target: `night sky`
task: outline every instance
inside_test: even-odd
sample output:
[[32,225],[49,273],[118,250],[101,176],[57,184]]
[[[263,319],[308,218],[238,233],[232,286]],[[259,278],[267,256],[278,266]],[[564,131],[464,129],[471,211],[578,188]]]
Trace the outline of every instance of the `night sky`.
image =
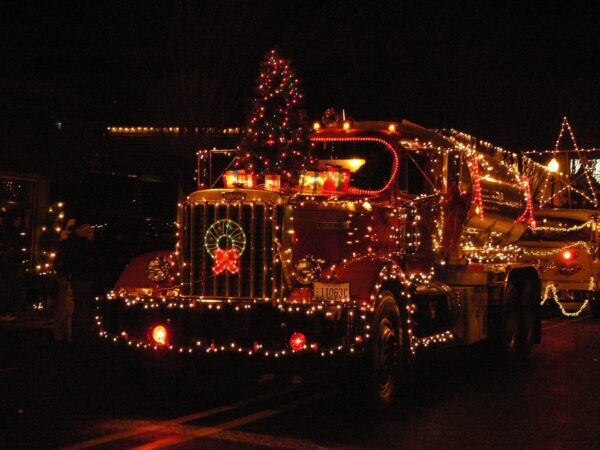
[[0,8],[0,106],[22,110],[41,108],[55,118],[63,115],[108,124],[174,124],[201,126],[234,126],[242,123],[262,55],[275,45],[292,63],[304,85],[308,115],[316,120],[330,106],[344,109],[354,120],[408,119],[428,127],[453,127],[514,150],[553,147],[564,114],[569,117],[581,146],[600,146],[600,42],[599,9],[594,2],[577,3],[517,2],[474,2],[310,1],[86,2],[4,2]]

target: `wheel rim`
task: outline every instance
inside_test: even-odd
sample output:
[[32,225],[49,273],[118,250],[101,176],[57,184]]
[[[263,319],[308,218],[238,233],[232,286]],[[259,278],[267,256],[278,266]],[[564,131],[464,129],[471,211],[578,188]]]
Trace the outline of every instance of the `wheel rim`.
[[384,394],[390,391],[394,387],[398,361],[398,341],[396,333],[392,323],[387,319],[383,319],[379,327],[379,348],[377,364],[377,383],[379,392]]

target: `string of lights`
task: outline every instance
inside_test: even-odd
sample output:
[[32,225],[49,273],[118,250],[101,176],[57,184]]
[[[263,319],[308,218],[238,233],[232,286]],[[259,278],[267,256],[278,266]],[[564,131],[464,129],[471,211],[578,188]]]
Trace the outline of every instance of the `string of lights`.
[[587,227],[595,227],[595,220],[591,219],[579,225],[575,225],[568,227],[557,227],[541,225],[537,226],[535,230],[542,231],[547,231],[559,233],[567,233],[581,230]]
[[578,241],[576,242],[570,243],[560,248],[556,248],[548,250],[531,250],[524,248],[522,252],[526,255],[539,256],[544,256],[555,255],[561,253],[567,249],[579,247],[584,248],[588,254],[592,254],[593,248],[587,242],[583,241]]
[[[567,311],[564,306],[560,300],[556,286],[551,283],[546,286],[541,303],[543,306],[550,298],[549,292],[551,292],[552,299],[558,306],[562,314],[567,317],[578,317],[585,309],[589,305],[589,300],[586,299],[580,307],[575,311]],[[595,287],[594,278],[590,276],[590,281],[588,291],[592,292]]]

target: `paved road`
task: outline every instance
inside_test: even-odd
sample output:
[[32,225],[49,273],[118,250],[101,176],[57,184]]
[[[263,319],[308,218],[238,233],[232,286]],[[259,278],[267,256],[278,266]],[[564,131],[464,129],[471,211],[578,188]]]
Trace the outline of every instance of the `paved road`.
[[600,436],[600,322],[586,317],[582,319],[553,319],[544,321],[544,339],[524,365],[505,365],[486,356],[481,349],[446,352],[421,362],[416,369],[416,381],[408,386],[395,406],[384,413],[373,413],[341,386],[338,375],[353,368],[332,361],[283,369],[269,365],[251,366],[248,361],[232,364],[215,361],[207,367],[179,367],[151,377],[146,368],[102,347],[64,350],[52,347],[43,335],[11,336],[0,361],[1,402],[0,447],[7,448],[210,448],[486,448],[598,448]]

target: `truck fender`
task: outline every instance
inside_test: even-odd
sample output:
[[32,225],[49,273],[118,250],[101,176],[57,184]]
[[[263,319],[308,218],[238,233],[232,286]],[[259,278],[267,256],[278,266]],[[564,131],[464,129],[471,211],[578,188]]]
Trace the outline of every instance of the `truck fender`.
[[[132,260],[125,268],[119,277],[115,285],[113,290],[118,293],[121,288],[154,288],[158,286],[162,288],[170,287],[175,285],[177,280],[178,266],[176,259],[171,251],[153,251],[141,255]],[[161,282],[156,282],[149,279],[147,271],[149,262],[153,259],[158,257],[162,257],[169,263],[170,267],[169,272],[170,276],[165,280]]]
[[412,348],[412,323],[410,319],[409,302],[413,290],[412,285],[406,278],[405,273],[399,265],[389,259],[373,256],[362,258],[357,258],[338,267],[335,272],[336,278],[340,281],[350,283],[353,299],[371,314],[373,314],[383,291],[391,291],[396,299],[400,313],[403,332],[404,351],[408,353],[409,349]]
[[388,259],[372,255],[363,257],[355,258],[337,266],[334,271],[333,275],[337,281],[350,283],[350,288],[352,300],[363,306],[374,308],[377,296],[381,288],[382,283],[389,280],[390,282],[396,278],[402,277],[403,273],[399,266],[392,261]]

